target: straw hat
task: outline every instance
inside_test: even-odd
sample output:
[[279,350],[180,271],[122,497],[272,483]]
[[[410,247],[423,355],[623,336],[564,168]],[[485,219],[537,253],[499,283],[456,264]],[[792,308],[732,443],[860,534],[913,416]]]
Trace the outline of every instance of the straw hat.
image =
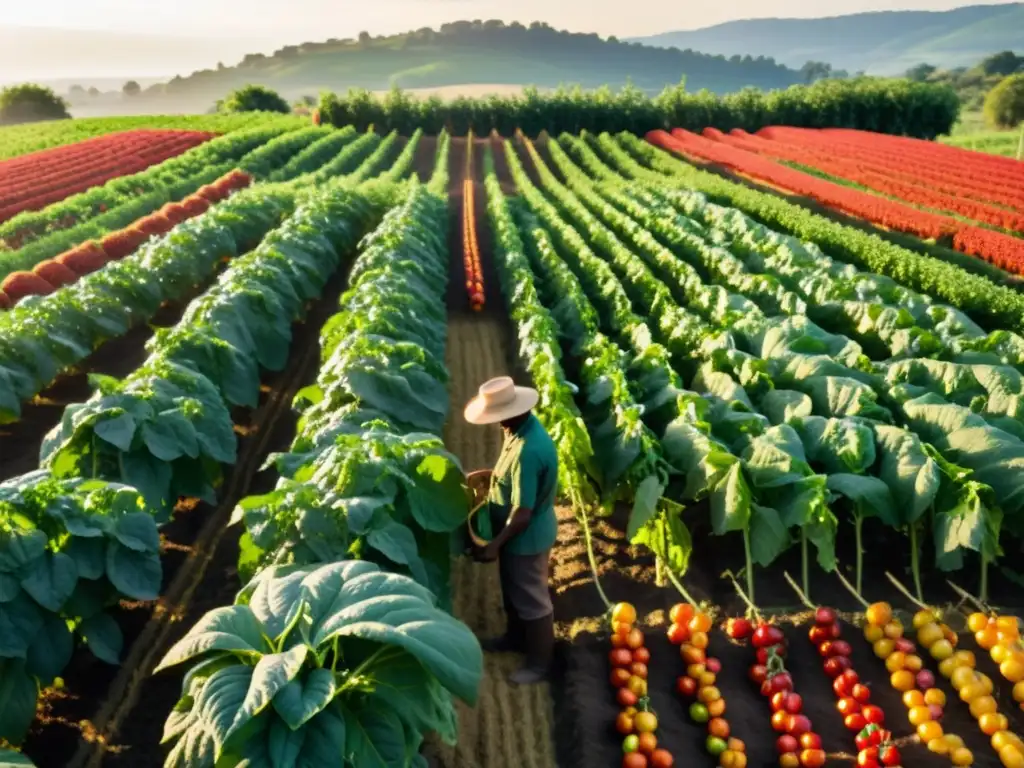
[[539,393],[532,388],[516,386],[511,377],[500,377],[489,380],[480,386],[478,395],[469,402],[464,411],[465,418],[470,424],[483,425],[498,423],[525,414],[532,410],[539,400]]

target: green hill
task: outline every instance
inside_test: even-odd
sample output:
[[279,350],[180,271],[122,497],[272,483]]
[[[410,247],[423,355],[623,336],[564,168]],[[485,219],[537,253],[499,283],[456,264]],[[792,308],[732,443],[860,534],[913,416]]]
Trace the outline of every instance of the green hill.
[[722,94],[751,86],[764,89],[785,87],[800,81],[800,73],[762,57],[731,61],[722,57],[650,47],[587,34],[562,32],[543,24],[524,25],[474,21],[446,24],[438,31],[423,29],[397,36],[308,43],[283,48],[272,55],[249,54],[237,66],[201,71],[149,88],[141,98],[146,101],[174,99],[178,106],[207,107],[234,87],[249,83],[266,85],[291,98],[324,90],[341,91],[353,86],[379,91],[395,85],[408,89],[438,88],[477,83],[551,87],[572,83],[588,87],[621,86],[630,80],[645,91],[656,91],[686,78],[688,90],[706,88]]
[[968,6],[942,12],[920,11],[888,11],[864,13],[818,19],[755,19],[730,22],[698,30],[665,33],[635,40],[649,45],[698,50],[713,54],[767,56],[792,67],[799,67],[808,61],[828,62],[834,69],[873,74],[900,74],[915,64],[928,63],[947,68],[972,65],[989,54],[1004,50],[1024,51],[1024,3]]

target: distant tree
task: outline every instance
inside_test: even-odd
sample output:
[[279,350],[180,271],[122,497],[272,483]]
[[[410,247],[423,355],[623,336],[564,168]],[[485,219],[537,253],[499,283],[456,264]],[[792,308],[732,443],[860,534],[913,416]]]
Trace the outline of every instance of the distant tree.
[[275,91],[263,86],[250,84],[229,93],[220,104],[220,110],[226,112],[239,112],[262,111],[289,113],[291,109],[287,102]]
[[295,103],[296,106],[305,107],[311,107],[316,106],[318,102],[317,98],[307,94],[299,97]]
[[86,89],[81,85],[75,84],[70,87],[69,92],[70,97],[80,97],[86,95]]
[[257,66],[265,62],[267,58],[264,54],[255,53],[246,55],[242,60],[239,66],[244,67],[252,67]]
[[612,43],[619,43],[619,39],[616,35],[612,35],[607,38],[607,42]]
[[372,38],[370,34],[365,31],[361,31],[358,36],[358,42],[364,45],[370,42]]
[[137,81],[131,80],[125,83],[122,89],[122,92],[125,96],[130,97],[138,96],[142,90],[140,85]]
[[981,62],[979,66],[986,75],[997,75],[1004,76],[1012,74],[1018,71],[1024,63],[1024,57],[1019,57],[1011,51],[1003,51],[988,57]]
[[983,109],[986,120],[993,126],[1001,128],[1012,128],[1024,122],[1024,73],[1018,73],[1007,77],[998,83],[989,93],[985,99]]
[[828,78],[831,74],[832,69],[831,64],[821,62],[809,61],[803,65],[800,71],[805,83],[810,84],[822,79]]
[[218,62],[217,65],[217,69],[218,71],[222,71],[226,69],[226,67],[223,62]]
[[94,98],[100,96],[102,92],[98,88],[94,87],[90,87],[88,90],[88,95]]
[[70,118],[67,110],[68,104],[51,89],[37,84],[26,83],[5,88],[0,91],[0,124],[11,124]]
[[924,82],[933,74],[937,71],[937,67],[926,63],[921,63],[907,70],[905,74],[908,79],[917,82]]

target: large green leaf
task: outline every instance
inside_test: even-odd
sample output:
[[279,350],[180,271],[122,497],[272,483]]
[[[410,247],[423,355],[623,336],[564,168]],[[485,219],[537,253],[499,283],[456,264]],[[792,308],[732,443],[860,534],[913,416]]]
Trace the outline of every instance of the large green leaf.
[[274,710],[291,729],[299,729],[326,708],[336,693],[335,675],[328,669],[317,668],[292,680],[277,693],[273,700]]
[[300,644],[285,652],[264,655],[260,658],[252,672],[247,693],[232,721],[230,727],[223,737],[224,742],[228,740],[270,705],[276,695],[298,676],[309,651],[307,646]]
[[28,674],[23,661],[0,657],[0,738],[14,745],[21,745],[35,716],[38,691],[36,681]]

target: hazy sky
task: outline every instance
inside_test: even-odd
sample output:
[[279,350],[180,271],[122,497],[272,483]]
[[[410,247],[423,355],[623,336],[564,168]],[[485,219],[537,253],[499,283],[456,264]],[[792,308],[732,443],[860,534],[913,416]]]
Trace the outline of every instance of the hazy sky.
[[[732,19],[769,16],[810,16],[835,15],[866,10],[945,9],[970,4],[971,0],[837,0],[827,3],[804,0],[730,0],[726,2],[666,0],[631,3],[617,0],[431,0],[0,0],[0,24],[123,30],[164,34],[239,37],[279,43],[352,36],[364,29],[376,34],[395,32],[457,19],[492,18],[524,21],[543,20],[559,28],[629,36],[700,27]],[[1001,0],[984,0],[991,4]]]

